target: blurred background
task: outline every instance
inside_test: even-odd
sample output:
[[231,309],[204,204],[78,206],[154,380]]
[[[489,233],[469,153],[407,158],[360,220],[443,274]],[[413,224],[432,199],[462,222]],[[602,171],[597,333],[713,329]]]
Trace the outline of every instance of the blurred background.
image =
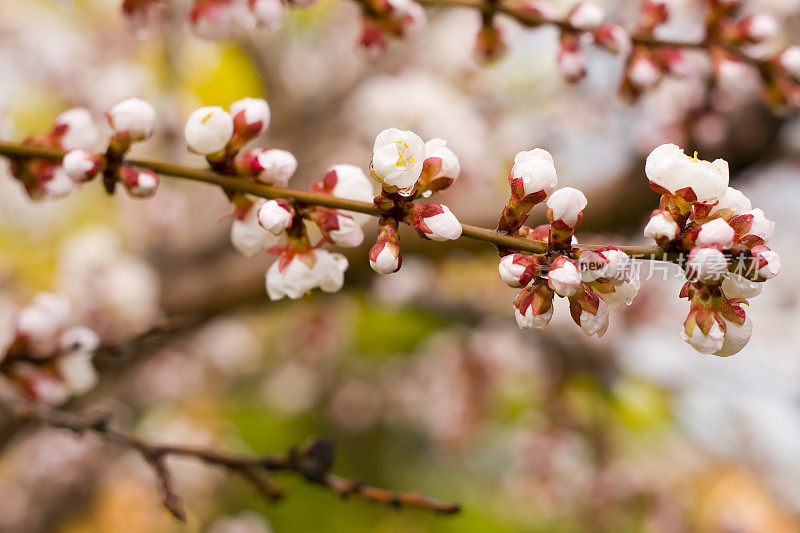
[[[771,245],[783,255],[784,270],[748,308],[756,327],[748,347],[730,359],[698,354],[678,335],[689,306],[678,298],[680,276],[645,281],[633,305],[614,314],[606,337],[586,339],[558,301],[552,325],[543,332],[519,331],[513,317],[513,292],[497,278],[497,253],[487,244],[463,239],[443,245],[403,233],[404,268],[395,275],[380,278],[367,267],[367,246],[376,229],[367,224],[365,246],[351,251],[344,291],[270,303],[264,291],[264,273],[272,257],[241,258],[230,245],[227,198],[216,188],[164,178],[156,196],[148,201],[106,196],[96,182],[62,200],[33,203],[0,161],[0,290],[4,299],[25,303],[39,290],[67,293],[83,321],[118,349],[97,358],[100,386],[68,408],[110,410],[121,423],[156,441],[213,446],[245,453],[277,453],[314,435],[328,436],[338,444],[336,472],[383,486],[462,502],[463,512],[450,518],[350,501],[286,476],[287,499],[276,505],[264,501],[243,481],[188,459],[168,460],[190,518],[183,526],[162,509],[152,472],[137,454],[92,438],[0,420],[0,531],[230,532],[429,532],[650,531],[778,532],[800,530],[800,314],[795,281],[800,280],[797,204],[800,200],[800,119],[775,114],[761,104],[757,78],[744,73],[709,88],[707,59],[695,56],[696,76],[666,80],[632,106],[615,95],[622,61],[598,50],[589,51],[589,78],[568,86],[556,72],[557,32],[549,28],[525,30],[503,19],[510,54],[494,66],[478,66],[471,55],[480,15],[469,9],[428,10],[430,28],[420,44],[393,43],[380,59],[369,62],[357,49],[359,10],[353,2],[323,0],[310,9],[289,9],[279,31],[246,33],[227,41],[199,40],[186,31],[186,2],[176,1],[145,31],[132,31],[120,13],[120,0],[0,2],[0,138],[15,140],[49,129],[55,115],[72,106],[88,107],[101,125],[103,110],[126,97],[139,96],[155,104],[159,120],[155,138],[134,148],[133,155],[198,166],[204,161],[186,150],[181,131],[187,115],[199,105],[227,105],[244,96],[267,98],[273,122],[259,145],[291,150],[301,163],[291,186],[304,189],[334,163],[351,163],[367,169],[375,135],[387,126],[414,130],[424,138],[443,137],[461,160],[462,176],[442,199],[466,223],[493,228],[508,197],[506,174],[516,152],[542,146],[554,154],[560,185],[584,189],[590,203],[577,234],[580,242],[646,244],[640,230],[658,200],[643,175],[644,154],[665,141],[730,161],[732,181],[778,224]],[[675,0],[673,19],[658,32],[665,38],[698,38],[702,33],[701,1]],[[745,5],[774,13],[798,36],[800,0],[752,0]],[[639,2],[607,2],[611,20],[635,20]],[[125,341],[165,321],[181,326],[132,346]],[[566,13],[571,2],[554,2],[556,13]],[[545,222],[540,206],[531,222]]]

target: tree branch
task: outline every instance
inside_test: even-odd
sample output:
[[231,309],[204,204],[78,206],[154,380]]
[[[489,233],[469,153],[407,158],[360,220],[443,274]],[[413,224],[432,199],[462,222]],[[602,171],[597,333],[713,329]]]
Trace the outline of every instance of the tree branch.
[[249,457],[200,447],[167,445],[153,443],[125,430],[115,427],[108,415],[79,415],[55,408],[46,407],[6,395],[0,395],[0,409],[19,419],[30,420],[53,427],[66,429],[80,435],[93,433],[107,440],[138,451],[152,468],[157,477],[162,496],[163,505],[179,520],[186,521],[186,516],[181,499],[174,490],[171,475],[165,461],[168,456],[190,457],[239,475],[251,484],[268,499],[277,500],[284,496],[283,490],[272,481],[271,474],[275,472],[284,472],[298,474],[308,482],[328,489],[343,498],[354,496],[365,500],[398,508],[404,507],[421,509],[441,514],[453,514],[461,510],[458,504],[438,501],[417,493],[397,492],[368,485],[330,473],[335,456],[333,443],[324,439],[313,439],[303,446],[290,449],[286,454]]
[[[363,213],[378,217],[379,213],[371,203],[340,198],[330,195],[253,183],[237,176],[218,174],[209,170],[197,169],[168,163],[146,160],[126,159],[126,163],[152,170],[163,176],[168,176],[211,184],[230,190],[245,193],[264,198],[286,198],[295,200],[301,203]],[[466,224],[462,224],[462,236],[487,242],[508,249],[536,253],[543,253],[548,251],[547,243],[504,234],[494,230]],[[63,159],[64,151],[26,146],[18,143],[0,142],[0,154],[13,158],[39,158],[53,160]],[[678,254],[666,252],[658,246],[636,246],[614,245],[624,252],[638,259],[673,262],[680,261]],[[593,249],[600,245],[578,245],[582,249]]]

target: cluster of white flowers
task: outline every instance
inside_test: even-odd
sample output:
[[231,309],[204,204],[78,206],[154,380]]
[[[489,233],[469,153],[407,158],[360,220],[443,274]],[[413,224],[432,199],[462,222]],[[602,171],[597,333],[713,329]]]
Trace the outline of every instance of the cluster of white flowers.
[[97,381],[97,375],[92,363],[93,355],[99,345],[99,336],[88,327],[71,325],[71,303],[64,295],[53,293],[38,293],[27,306],[17,309],[7,302],[0,303],[0,375],[11,382],[20,392],[35,401],[53,405],[61,404],[74,395],[84,394],[94,387]]
[[427,26],[427,18],[421,5],[413,0],[369,0],[370,13],[363,16],[362,21],[362,30],[359,44],[369,58],[374,59],[380,56],[388,44],[388,36],[393,36],[410,40],[420,39]]
[[[230,199],[235,207],[230,239],[238,251],[248,257],[265,250],[280,256],[266,273],[266,287],[268,295],[275,300],[285,297],[298,298],[317,287],[327,292],[339,291],[343,283],[343,275],[349,264],[345,257],[321,248],[326,243],[348,248],[358,246],[363,242],[362,215],[318,206],[297,207],[292,201],[280,198],[267,200],[235,192]],[[242,179],[284,188],[296,171],[298,161],[289,151],[258,148],[242,150],[245,144],[265,131],[269,124],[270,112],[267,102],[262,99],[246,98],[231,104],[230,113],[219,107],[205,107],[195,110],[187,120],[184,133],[190,150],[206,156],[212,168],[231,169]],[[359,167],[340,163],[329,168],[322,182],[311,184],[314,192],[370,203],[374,197],[371,181]]]
[[742,307],[746,299],[759,295],[762,282],[777,275],[780,270],[780,258],[765,245],[774,232],[774,223],[767,218],[761,209],[753,209],[750,201],[743,193],[729,186],[728,163],[720,159],[710,162],[690,157],[674,144],[664,144],[653,150],[646,160],[645,172],[653,190],[662,194],[660,209],[655,210],[644,230],[644,235],[655,240],[666,251],[688,254],[685,266],[688,281],[680,294],[691,301],[690,311],[682,333],[683,339],[700,352],[724,356],[734,355],[748,343],[752,330],[752,323]]
[[[231,37],[240,32],[255,29],[274,30],[279,26],[284,14],[284,2],[280,0],[195,0],[189,13],[189,23],[192,33],[198,37],[205,39],[222,39]],[[291,5],[302,6],[311,6],[316,0],[303,0],[301,1],[292,1]]]
[[[538,149],[518,153],[509,174],[511,197],[504,211],[500,226],[505,230],[535,241],[548,243],[550,254],[506,253],[499,263],[500,278],[509,286],[523,289],[514,301],[516,319],[520,328],[542,329],[548,325],[553,315],[553,300],[555,295],[569,299],[571,316],[586,335],[603,335],[608,327],[610,311],[632,301],[639,289],[639,281],[633,277],[628,255],[612,246],[591,250],[574,250],[574,229],[581,221],[588,200],[581,191],[568,187],[557,189],[557,177],[552,157],[546,150]],[[533,207],[546,199],[549,223],[532,229],[522,225]]]
[[[156,117],[151,105],[137,98],[131,98],[116,104],[105,114],[112,131],[108,152],[104,157],[92,151],[98,141],[99,136],[97,128],[89,111],[83,108],[73,108],[57,116],[50,132],[30,137],[23,142],[32,147],[59,149],[67,152],[61,162],[36,159],[15,160],[11,170],[32,198],[50,197],[55,198],[64,196],[91,180],[108,165],[110,158],[117,163],[133,143],[145,141],[153,135]],[[131,197],[145,198],[153,195],[159,183],[157,175],[153,171],[120,164],[114,168],[114,179],[121,183]]]

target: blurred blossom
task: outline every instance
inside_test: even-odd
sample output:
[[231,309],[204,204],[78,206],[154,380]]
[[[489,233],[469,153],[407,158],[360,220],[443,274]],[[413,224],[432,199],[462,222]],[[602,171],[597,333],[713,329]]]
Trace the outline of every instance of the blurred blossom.
[[120,238],[109,228],[93,228],[71,235],[62,245],[59,259],[58,288],[75,301],[76,311],[81,321],[92,328],[105,340],[124,340],[134,335],[142,333],[154,326],[161,313],[159,306],[160,282],[156,273],[149,265],[137,257],[122,250]]
[[295,416],[312,408],[321,393],[321,383],[320,376],[313,370],[299,363],[290,362],[283,365],[268,375],[261,384],[261,396],[270,408],[286,416]]
[[334,389],[329,400],[329,411],[331,416],[337,424],[347,431],[355,433],[364,431],[370,427],[376,422],[381,410],[381,397],[379,389],[370,383],[352,378],[345,380]]
[[224,516],[217,519],[207,528],[207,533],[272,533],[273,530],[267,520],[258,514],[251,512],[243,512],[239,514],[230,516]]

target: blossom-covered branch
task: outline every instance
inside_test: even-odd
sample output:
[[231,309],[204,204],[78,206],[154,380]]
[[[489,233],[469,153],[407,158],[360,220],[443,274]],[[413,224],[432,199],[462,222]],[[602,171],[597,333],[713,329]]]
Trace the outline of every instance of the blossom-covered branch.
[[273,500],[283,497],[284,492],[272,479],[272,473],[281,472],[297,474],[309,483],[323,487],[343,498],[354,497],[377,503],[399,508],[416,508],[443,514],[454,514],[461,508],[458,504],[441,502],[417,493],[397,492],[371,486],[356,480],[348,479],[331,473],[335,455],[333,443],[324,439],[313,439],[303,446],[291,448],[287,453],[281,455],[247,456],[223,452],[212,449],[187,446],[163,445],[151,442],[123,429],[116,427],[107,415],[79,415],[66,411],[0,395],[0,409],[16,418],[29,420],[81,434],[93,433],[107,440],[135,450],[146,460],[156,474],[162,494],[163,505],[179,520],[186,521],[186,515],[180,498],[174,490],[171,474],[164,460],[170,457],[180,456],[191,457],[241,476],[266,497]]
[[[692,299],[692,309],[685,325],[684,338],[700,352],[728,356],[741,350],[752,333],[741,305],[760,291],[761,284],[780,272],[779,255],[766,246],[775,225],[739,191],[729,187],[728,163],[722,159],[711,162],[688,156],[674,144],[662,144],[649,155],[644,169],[652,189],[662,196],[643,235],[656,241],[656,247],[578,246],[574,233],[589,202],[582,191],[569,187],[559,188],[553,156],[541,147],[518,153],[508,174],[510,196],[495,231],[463,225],[447,206],[428,199],[454,184],[462,170],[459,159],[443,139],[424,140],[413,132],[390,128],[377,134],[368,175],[356,164],[334,164],[308,193],[285,188],[298,167],[294,154],[278,148],[245,148],[269,126],[270,110],[266,100],[247,98],[234,102],[227,111],[218,106],[197,108],[188,119],[183,133],[190,151],[204,156],[212,172],[198,171],[161,163],[129,161],[124,158],[132,143],[147,140],[155,128],[155,112],[148,103],[133,98],[113,106],[106,116],[113,132],[104,155],[87,150],[97,137],[87,110],[73,109],[58,116],[52,131],[27,138],[23,145],[0,144],[0,152],[11,154],[12,172],[32,198],[61,196],[102,173],[104,188],[112,195],[120,183],[131,196],[145,198],[155,193],[159,172],[219,185],[232,203],[231,241],[245,257],[265,251],[278,256],[265,275],[266,291],[271,299],[299,298],[314,289],[335,293],[342,288],[349,263],[344,255],[327,250],[328,244],[351,249],[363,243],[365,215],[378,216],[379,235],[368,256],[372,270],[386,276],[402,268],[399,223],[412,226],[423,240],[452,241],[464,235],[494,243],[501,256],[499,275],[510,286],[523,288],[514,303],[517,322],[521,328],[542,329],[551,321],[554,295],[569,299],[571,316],[587,336],[605,334],[610,311],[633,300],[641,284],[629,256],[678,262],[689,280],[680,295]],[[535,206],[546,201],[548,223],[534,228],[524,225]],[[713,343],[693,335],[695,321],[704,336],[713,335]],[[376,197],[372,179],[382,188]]]
[[[503,15],[528,28],[555,27],[559,30],[560,48],[556,60],[561,75],[569,82],[578,82],[587,75],[586,46],[593,45],[624,58],[625,64],[620,78],[619,91],[624,99],[633,100],[654,87],[665,77],[683,77],[705,69],[686,53],[692,51],[703,53],[711,62],[710,79],[737,81],[750,70],[762,79],[765,101],[777,107],[800,108],[800,47],[779,42],[782,27],[774,17],[764,12],[752,12],[739,0],[714,0],[697,2],[705,33],[699,40],[665,40],[658,37],[656,30],[668,21],[676,7],[665,0],[644,0],[634,28],[627,29],[607,18],[603,8],[592,2],[576,2],[565,16],[557,16],[549,3],[536,0],[511,1],[493,0],[355,0],[362,8],[362,32],[358,44],[371,57],[378,57],[392,39],[417,40],[425,33],[427,18],[422,6],[472,8],[480,12],[480,26],[475,39],[475,55],[480,62],[494,61],[503,57],[508,47],[503,29],[496,15]],[[316,0],[195,0],[187,14],[190,28],[199,37],[213,39],[235,36],[239,32],[260,28],[273,29],[279,25],[285,7],[309,7]],[[122,11],[137,28],[156,17],[159,9],[156,0],[125,0]]]
[[[272,186],[238,179],[235,175],[220,174],[212,171],[158,161],[126,158],[126,162],[138,167],[150,170],[162,176],[172,177],[211,184],[226,189],[267,199],[288,198],[302,203],[366,214],[377,217],[381,216],[373,203],[283,187]],[[533,252],[542,252],[547,250],[546,242],[512,236],[490,229],[462,223],[462,236],[468,238],[486,242],[509,249]],[[0,141],[0,154],[9,158],[34,158],[53,161],[61,161],[66,153],[59,149],[34,147],[20,143]],[[639,259],[676,262],[679,258],[674,254],[666,253],[657,246],[620,245],[615,245],[626,253]],[[581,248],[598,247],[602,245],[580,245]]]

